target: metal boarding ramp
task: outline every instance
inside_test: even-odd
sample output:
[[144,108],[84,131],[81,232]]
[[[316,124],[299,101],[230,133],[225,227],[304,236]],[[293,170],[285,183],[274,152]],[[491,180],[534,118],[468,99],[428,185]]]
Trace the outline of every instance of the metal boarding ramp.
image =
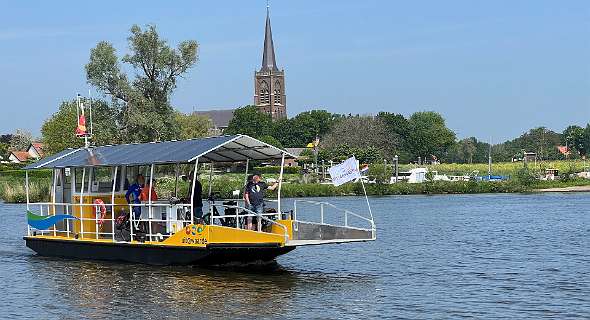
[[[237,223],[239,217],[257,216],[269,222],[273,219],[272,223],[277,224],[286,232],[290,230],[290,235],[286,235],[285,246],[292,246],[317,245],[323,244],[371,241],[376,240],[376,228],[373,218],[364,217],[349,210],[340,208],[328,202],[297,199],[293,201],[292,210],[284,211],[279,215],[277,212],[258,214],[247,209],[240,204],[232,205],[217,203],[212,206],[225,209],[239,209],[241,214],[233,213],[228,215],[224,213],[216,216],[212,216],[213,221],[235,217],[236,228],[240,228]],[[288,217],[291,224],[286,226],[273,220]],[[276,206],[278,200],[267,200],[267,208]],[[239,203],[244,201],[239,199],[226,199],[222,201],[233,201]],[[261,232],[260,222],[256,231]],[[287,203],[283,200],[283,207]]]
[[347,209],[343,209],[327,202],[298,199],[293,202],[292,220],[291,224],[292,236],[286,243],[287,246],[319,245],[322,244],[373,241],[376,239],[376,229],[373,217],[365,217],[355,213]]

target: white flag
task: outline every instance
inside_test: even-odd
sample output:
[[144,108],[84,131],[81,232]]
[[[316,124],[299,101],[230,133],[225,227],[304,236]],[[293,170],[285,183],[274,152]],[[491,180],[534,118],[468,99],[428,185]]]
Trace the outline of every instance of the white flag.
[[354,156],[353,156],[342,163],[334,166],[328,169],[330,175],[333,183],[336,187],[345,183],[361,177],[359,170],[358,163]]

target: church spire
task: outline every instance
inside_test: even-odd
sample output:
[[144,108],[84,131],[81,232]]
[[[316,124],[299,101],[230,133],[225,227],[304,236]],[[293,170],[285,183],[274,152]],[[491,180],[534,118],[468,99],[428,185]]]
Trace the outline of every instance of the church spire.
[[277,67],[275,58],[274,47],[272,36],[271,25],[270,20],[269,7],[267,3],[267,13],[265,30],[264,49],[263,53],[262,66],[260,72],[276,71],[280,70]]

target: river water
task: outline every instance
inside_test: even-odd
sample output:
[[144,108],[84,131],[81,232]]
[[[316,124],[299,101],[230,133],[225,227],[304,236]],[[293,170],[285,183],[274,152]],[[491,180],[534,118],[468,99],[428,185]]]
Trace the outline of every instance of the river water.
[[[70,319],[253,318],[405,318],[412,319],[425,318],[513,318],[590,318],[590,193],[571,194],[412,196],[371,198],[371,202],[378,229],[378,238],[376,242],[303,247],[279,258],[276,266],[240,269],[224,269],[188,267],[155,267],[143,265],[89,261],[75,261],[37,256],[25,246],[22,237],[25,228],[24,205],[0,204],[0,281],[3,295],[0,299],[0,317],[26,319]],[[365,210],[364,198],[335,198],[326,200],[351,209]]]

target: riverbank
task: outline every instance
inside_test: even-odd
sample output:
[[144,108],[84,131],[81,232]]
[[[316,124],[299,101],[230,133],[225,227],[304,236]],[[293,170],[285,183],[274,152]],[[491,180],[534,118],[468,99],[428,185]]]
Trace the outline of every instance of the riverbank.
[[590,186],[570,186],[572,187],[553,188],[539,189],[535,191],[542,192],[590,192]]
[[[389,184],[365,184],[367,195],[374,196],[432,194],[470,194],[495,193],[557,192],[590,191],[590,179],[576,179],[565,181],[540,181],[528,182],[515,179],[507,181],[496,182],[476,181],[431,181],[418,184],[403,183]],[[349,183],[336,187],[330,184],[310,183],[303,183],[297,174],[288,174],[285,178],[280,197],[287,198],[310,197],[328,197],[364,195],[361,183]],[[0,176],[0,198],[8,203],[22,203],[26,201],[26,195],[24,185],[24,176],[19,173],[13,173],[9,175]],[[216,198],[230,199],[235,198],[234,191],[243,189],[244,175],[236,174],[222,174],[213,178],[211,190],[215,193]],[[30,176],[30,202],[48,201],[51,183],[49,175],[41,171]],[[165,199],[174,195],[175,179],[171,177],[158,177],[156,185],[156,189],[161,199]],[[179,180],[177,195],[185,195],[188,191],[188,183]],[[209,189],[208,179],[203,178],[203,189],[206,194]],[[271,198],[277,198],[277,191],[269,191],[267,195]],[[266,174],[265,178],[278,178],[274,174]]]

